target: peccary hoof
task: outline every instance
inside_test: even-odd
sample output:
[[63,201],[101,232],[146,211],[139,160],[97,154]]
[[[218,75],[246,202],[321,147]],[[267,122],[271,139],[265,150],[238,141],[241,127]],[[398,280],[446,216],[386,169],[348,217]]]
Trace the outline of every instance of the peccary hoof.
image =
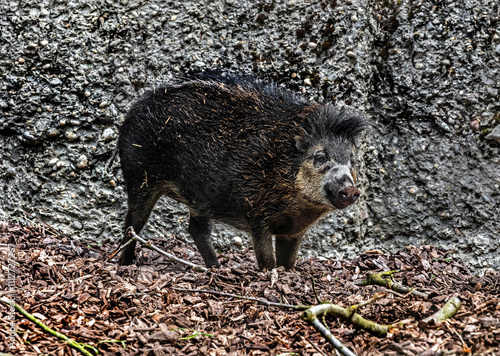
[[125,249],[121,254],[119,259],[118,260],[118,264],[121,265],[125,266],[134,264],[135,260],[135,255],[134,251],[127,251],[127,249]]

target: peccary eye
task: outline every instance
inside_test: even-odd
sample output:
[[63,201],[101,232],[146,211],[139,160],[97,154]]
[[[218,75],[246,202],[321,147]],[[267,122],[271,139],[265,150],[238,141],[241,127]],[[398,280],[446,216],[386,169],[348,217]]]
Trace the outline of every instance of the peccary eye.
[[317,166],[321,166],[327,163],[328,162],[328,158],[327,154],[323,151],[319,151],[315,153],[314,158],[314,165]]

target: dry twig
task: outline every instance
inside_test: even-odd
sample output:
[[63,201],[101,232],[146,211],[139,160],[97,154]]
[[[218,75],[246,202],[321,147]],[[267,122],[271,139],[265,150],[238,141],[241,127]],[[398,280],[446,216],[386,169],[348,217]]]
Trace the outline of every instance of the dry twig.
[[120,248],[115,251],[109,256],[108,261],[112,258],[123,249],[134,241],[138,241],[144,245],[145,247],[150,249],[170,259],[170,260],[178,262],[192,268],[194,270],[200,272],[205,272],[209,270],[206,267],[200,266],[185,260],[181,259],[176,256],[162,250],[156,246],[137,235],[132,227],[128,227],[126,234],[128,234],[130,238],[126,243],[120,246]]

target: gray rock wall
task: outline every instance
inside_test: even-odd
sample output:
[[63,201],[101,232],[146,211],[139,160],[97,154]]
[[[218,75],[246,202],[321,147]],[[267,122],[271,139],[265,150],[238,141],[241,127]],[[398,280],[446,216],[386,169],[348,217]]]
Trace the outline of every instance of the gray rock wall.
[[[461,1],[292,1],[109,1],[3,0],[0,4],[0,169],[1,185],[0,218],[27,221],[23,210],[69,234],[103,240],[121,238],[121,226],[126,204],[118,162],[108,174],[104,169],[116,142],[117,128],[131,102],[140,96],[144,90],[186,72],[214,68],[224,71],[239,71],[270,78],[319,102],[332,101],[357,108],[372,118],[379,125],[360,146],[362,187],[366,194],[360,204],[327,217],[309,232],[301,253],[343,258],[368,249],[398,250],[409,244],[435,244],[450,248],[476,268],[500,268],[500,163],[499,133],[492,130],[499,125],[500,51],[499,9],[496,1],[465,0]],[[190,239],[186,231],[187,211],[167,198],[158,205],[142,235],[173,235],[181,239]],[[250,240],[240,232],[218,224],[214,232],[218,249],[237,248]]]

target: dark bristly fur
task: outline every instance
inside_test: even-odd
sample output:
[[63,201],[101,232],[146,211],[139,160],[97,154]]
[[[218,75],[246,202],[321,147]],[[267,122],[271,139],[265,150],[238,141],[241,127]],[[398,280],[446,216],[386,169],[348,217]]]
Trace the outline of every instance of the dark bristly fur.
[[[207,265],[219,265],[210,238],[212,219],[227,223],[252,234],[258,262],[261,268],[273,268],[277,264],[293,268],[303,234],[317,218],[338,206],[343,207],[353,203],[358,196],[351,196],[356,188],[348,188],[349,174],[328,188],[350,193],[348,201],[339,202],[338,194],[325,200],[322,183],[335,164],[349,165],[353,139],[369,124],[366,120],[352,112],[310,102],[283,88],[251,77],[223,76],[214,73],[186,78],[148,92],[132,106],[121,128],[118,148],[127,189],[129,209],[125,221],[125,227],[132,226],[138,233],[146,222],[153,207],[160,196],[167,195],[187,205],[190,210],[190,231]],[[134,244],[122,252],[120,263],[129,265],[134,259]],[[319,150],[330,160],[320,167],[312,161]],[[272,251],[272,234],[276,235],[276,257]]]
[[337,137],[345,138],[352,143],[357,136],[366,128],[367,124],[366,119],[347,109],[340,109],[327,104],[317,109],[309,118],[308,122],[310,129],[310,135],[313,140],[318,140],[326,138]]

